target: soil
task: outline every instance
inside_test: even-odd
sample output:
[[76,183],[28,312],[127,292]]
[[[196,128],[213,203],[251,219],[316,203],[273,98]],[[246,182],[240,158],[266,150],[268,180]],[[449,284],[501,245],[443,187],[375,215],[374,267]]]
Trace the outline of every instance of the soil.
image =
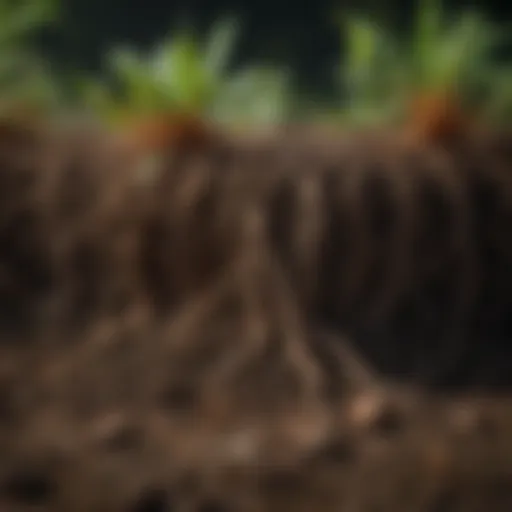
[[[408,148],[383,139],[325,140],[298,134],[183,153],[176,149],[159,160],[135,161],[97,128],[34,131],[13,126],[1,128],[0,151],[0,511],[194,511],[501,512],[512,510],[512,422],[509,293],[512,289],[510,239],[512,160],[510,138],[472,141],[458,148]],[[381,197],[392,197],[399,214],[386,230],[372,231],[363,221]],[[374,184],[384,176],[393,195],[355,188],[353,197],[328,194],[355,184]],[[347,260],[332,241],[345,218],[355,250]],[[401,303],[410,303],[420,287],[425,294],[419,305],[433,314],[422,320]],[[458,347],[466,341],[449,373],[440,375],[445,349]],[[439,204],[449,207],[444,225],[435,214]],[[378,286],[362,276],[390,276]],[[469,225],[473,238],[456,237]],[[405,276],[396,271],[405,266],[410,272]],[[400,259],[379,260],[388,253]]]

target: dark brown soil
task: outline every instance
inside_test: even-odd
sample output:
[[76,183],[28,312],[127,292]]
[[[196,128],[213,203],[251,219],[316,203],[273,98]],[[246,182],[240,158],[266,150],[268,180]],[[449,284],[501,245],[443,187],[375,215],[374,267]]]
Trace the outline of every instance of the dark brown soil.
[[256,141],[226,141],[187,153],[174,150],[159,160],[134,159],[97,128],[35,131],[5,125],[0,134],[0,511],[186,511],[507,512],[512,509],[512,362],[510,314],[512,285],[512,144],[509,136],[459,142],[457,146],[425,148],[384,136],[333,137],[294,132]]

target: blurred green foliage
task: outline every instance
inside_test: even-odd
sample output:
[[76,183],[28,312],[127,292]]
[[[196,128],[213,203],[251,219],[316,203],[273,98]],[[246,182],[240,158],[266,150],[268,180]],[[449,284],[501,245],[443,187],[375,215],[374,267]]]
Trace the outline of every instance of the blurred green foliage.
[[[441,0],[418,0],[416,17],[406,38],[398,38],[380,19],[346,15],[340,24],[341,39],[344,44],[337,73],[338,100],[321,107],[315,106],[313,101],[298,103],[290,72],[284,68],[255,64],[234,68],[232,61],[239,42],[240,26],[234,18],[224,18],[217,22],[203,39],[193,29],[172,31],[146,54],[124,45],[106,52],[106,70],[102,77],[85,76],[77,71],[79,78],[70,80],[77,108],[109,121],[118,122],[128,117],[163,111],[189,112],[234,125],[275,124],[287,121],[299,111],[306,120],[339,121],[352,125],[372,125],[398,122],[404,116],[409,100],[417,94],[447,92],[496,122],[509,121],[512,111],[512,64],[496,62],[496,51],[507,42],[508,30],[491,25],[477,10],[467,10],[450,17],[443,8]],[[51,108],[61,108],[67,97],[65,84],[70,77],[56,76],[30,43],[32,35],[42,27],[57,20],[59,12],[58,0],[0,0],[0,108],[20,103]]]
[[441,0],[419,0],[415,21],[407,40],[398,40],[377,20],[355,17],[349,17],[342,22],[342,36],[346,41],[346,54],[340,70],[341,84],[347,95],[342,117],[345,121],[362,124],[392,122],[403,116],[408,102],[414,95],[425,93],[450,93],[464,105],[468,105],[496,118],[512,106],[512,63],[500,63],[495,60],[497,50],[511,41],[511,32],[491,24],[476,10],[465,10],[450,20],[444,11]]
[[14,105],[21,105],[39,108],[56,106],[59,98],[59,89],[56,81],[51,72],[49,64],[33,48],[31,38],[38,30],[56,21],[58,14],[58,4],[56,0],[0,0],[0,88],[1,94],[0,111],[9,110]]
[[204,42],[191,30],[183,30],[169,36],[159,43],[149,55],[143,55],[130,48],[118,48],[108,53],[107,60],[109,74],[112,78],[109,85],[96,79],[84,79],[79,86],[84,101],[109,119],[117,119],[126,115],[145,114],[161,110],[187,112],[208,116],[222,122],[249,123],[276,123],[284,120],[289,104],[289,77],[283,70],[262,66],[249,66],[240,70],[231,70],[231,62],[238,36],[238,25],[235,19],[222,19],[215,25]]

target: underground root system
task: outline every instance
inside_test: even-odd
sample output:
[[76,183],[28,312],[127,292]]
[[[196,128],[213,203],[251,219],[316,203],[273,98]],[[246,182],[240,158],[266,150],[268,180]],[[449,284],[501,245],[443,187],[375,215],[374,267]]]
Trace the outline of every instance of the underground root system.
[[512,477],[511,415],[502,402],[445,398],[449,390],[507,389],[512,383],[511,305],[512,277],[512,138],[495,134],[442,146],[423,146],[389,135],[323,135],[293,130],[253,139],[222,137],[196,147],[170,147],[157,155],[132,152],[99,128],[5,126],[0,131],[0,505],[18,511],[37,504],[45,510],[165,511],[326,510],[460,511],[510,510],[512,493],[499,485]]

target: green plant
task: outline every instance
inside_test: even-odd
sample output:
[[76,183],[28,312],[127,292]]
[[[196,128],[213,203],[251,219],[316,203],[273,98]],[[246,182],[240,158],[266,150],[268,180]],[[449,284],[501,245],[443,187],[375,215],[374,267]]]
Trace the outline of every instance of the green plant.
[[31,37],[38,29],[55,22],[58,11],[58,4],[56,0],[0,0],[0,109],[10,109],[14,105],[34,107],[43,107],[55,104],[58,95],[56,83],[50,73],[48,65],[31,47],[30,42]]
[[346,52],[345,61],[341,71],[340,76],[345,95],[345,103],[343,113],[343,119],[349,122],[357,124],[370,124],[386,120],[394,114],[401,104],[401,94],[405,84],[404,70],[398,55],[395,43],[379,25],[368,20],[352,17],[346,21],[343,35],[346,39]]
[[81,83],[80,90],[86,103],[104,115],[115,118],[124,114],[143,114],[165,111],[179,111],[209,116],[221,121],[242,123],[246,122],[278,123],[285,115],[289,98],[287,73],[270,67],[256,66],[233,71],[230,65],[234,50],[237,34],[237,23],[231,19],[225,19],[215,24],[208,38],[202,44],[192,31],[182,31],[168,37],[158,44],[149,55],[144,55],[132,49],[120,48],[108,53],[108,71],[113,75],[113,85],[95,80],[86,80]]
[[395,38],[377,22],[350,16],[343,24],[343,34],[347,47],[346,58],[341,70],[341,77],[347,99],[343,116],[345,120],[362,123],[374,123],[395,120],[403,116],[409,101],[416,96],[424,94],[448,94],[461,103],[480,108],[487,113],[496,112],[496,107],[490,108],[489,102],[502,108],[512,100],[511,66],[495,63],[494,58],[496,50],[506,42],[507,32],[492,25],[478,11],[468,10],[463,12],[453,20],[449,20],[439,0],[419,0],[415,23],[409,37],[403,41]]

